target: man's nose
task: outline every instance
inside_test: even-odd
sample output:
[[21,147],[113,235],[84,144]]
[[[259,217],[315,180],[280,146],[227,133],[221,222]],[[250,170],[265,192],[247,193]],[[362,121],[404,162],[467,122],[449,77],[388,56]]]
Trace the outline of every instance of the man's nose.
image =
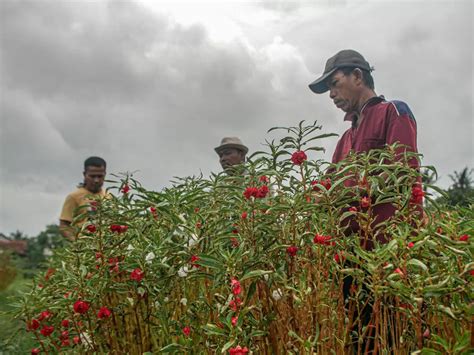
[[336,95],[336,93],[334,89],[330,89],[329,91],[329,95],[331,99],[334,99]]

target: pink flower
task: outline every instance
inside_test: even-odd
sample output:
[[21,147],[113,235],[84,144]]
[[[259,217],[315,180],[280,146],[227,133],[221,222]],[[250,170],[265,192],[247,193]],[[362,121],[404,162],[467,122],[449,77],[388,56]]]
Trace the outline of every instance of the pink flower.
[[31,351],[31,355],[35,355],[40,354],[41,350],[38,348],[33,348]]
[[234,326],[235,327],[238,321],[238,317],[237,316],[233,316],[231,319],[231,323],[233,327]]
[[467,242],[469,238],[470,237],[466,234],[463,235],[459,237],[459,241]]
[[74,344],[79,344],[81,341],[79,336],[74,336],[73,339]]
[[414,242],[409,242],[407,246],[409,249],[413,248],[415,244]]
[[97,232],[96,231],[96,226],[94,224],[90,224],[86,227],[88,231],[88,232],[93,233]]
[[126,184],[122,187],[121,191],[123,194],[127,194],[130,190],[130,188],[128,184]]
[[80,300],[79,300],[74,303],[73,308],[76,313],[82,314],[86,313],[89,309],[90,306],[88,302]]
[[241,347],[239,344],[238,346],[234,348],[230,348],[229,353],[231,355],[243,355],[248,354],[249,351],[247,347],[241,348]]
[[185,336],[189,336],[191,332],[191,328],[189,326],[185,326],[182,330],[182,331]]
[[240,282],[236,279],[231,279],[231,285],[233,294],[237,296],[238,295],[242,292],[240,291],[242,291]]
[[55,327],[51,326],[44,325],[40,332],[44,337],[49,337],[53,332]]
[[404,275],[403,271],[399,268],[397,268],[393,271],[396,273],[402,276],[404,276]]
[[144,273],[140,268],[137,268],[133,270],[130,275],[130,279],[135,281],[139,282],[143,279]]
[[104,306],[100,308],[97,314],[97,316],[100,320],[101,319],[107,318],[111,316],[111,311],[105,306]]
[[363,197],[360,202],[360,206],[363,208],[367,208],[369,207],[371,203],[371,199],[368,197]]
[[354,213],[358,211],[357,207],[353,206],[349,208],[349,211]]
[[269,183],[269,180],[267,176],[264,175],[260,177],[259,180],[261,182],[265,184]]
[[307,156],[304,151],[297,151],[293,153],[291,157],[291,161],[292,161],[294,165],[300,165],[305,161],[307,160]]
[[288,246],[286,250],[289,256],[292,257],[296,256],[298,249],[298,247],[294,246]]
[[416,185],[412,187],[410,202],[414,204],[421,204],[423,200],[423,197],[425,194],[421,186],[417,185]]

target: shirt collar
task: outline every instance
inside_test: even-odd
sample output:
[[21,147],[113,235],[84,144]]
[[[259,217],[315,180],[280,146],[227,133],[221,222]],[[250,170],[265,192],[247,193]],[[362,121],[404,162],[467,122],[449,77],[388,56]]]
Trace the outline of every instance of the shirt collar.
[[[367,107],[380,102],[385,101],[385,97],[382,95],[378,96],[375,96],[366,101],[361,110],[361,112]],[[356,119],[357,119],[360,113],[358,112],[353,111],[353,112],[346,113],[344,117],[344,121],[349,121],[353,122],[355,118]]]

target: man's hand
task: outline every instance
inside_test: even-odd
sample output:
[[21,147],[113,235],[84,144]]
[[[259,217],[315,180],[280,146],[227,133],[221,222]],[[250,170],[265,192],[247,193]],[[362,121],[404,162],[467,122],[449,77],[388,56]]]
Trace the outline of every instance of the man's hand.
[[63,236],[64,237],[70,241],[74,241],[74,231],[71,225],[71,222],[63,220],[60,220],[59,227],[60,231]]

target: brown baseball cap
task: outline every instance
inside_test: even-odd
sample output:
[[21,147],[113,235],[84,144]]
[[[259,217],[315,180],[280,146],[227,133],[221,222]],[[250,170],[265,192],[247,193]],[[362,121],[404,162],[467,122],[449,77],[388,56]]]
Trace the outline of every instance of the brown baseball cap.
[[358,52],[354,50],[349,49],[345,49],[340,51],[336,54],[327,60],[324,72],[320,77],[310,84],[309,83],[309,88],[315,93],[320,94],[325,92],[329,90],[325,80],[337,70],[344,67],[348,67],[359,68],[370,72],[372,70],[369,64],[362,55]]

